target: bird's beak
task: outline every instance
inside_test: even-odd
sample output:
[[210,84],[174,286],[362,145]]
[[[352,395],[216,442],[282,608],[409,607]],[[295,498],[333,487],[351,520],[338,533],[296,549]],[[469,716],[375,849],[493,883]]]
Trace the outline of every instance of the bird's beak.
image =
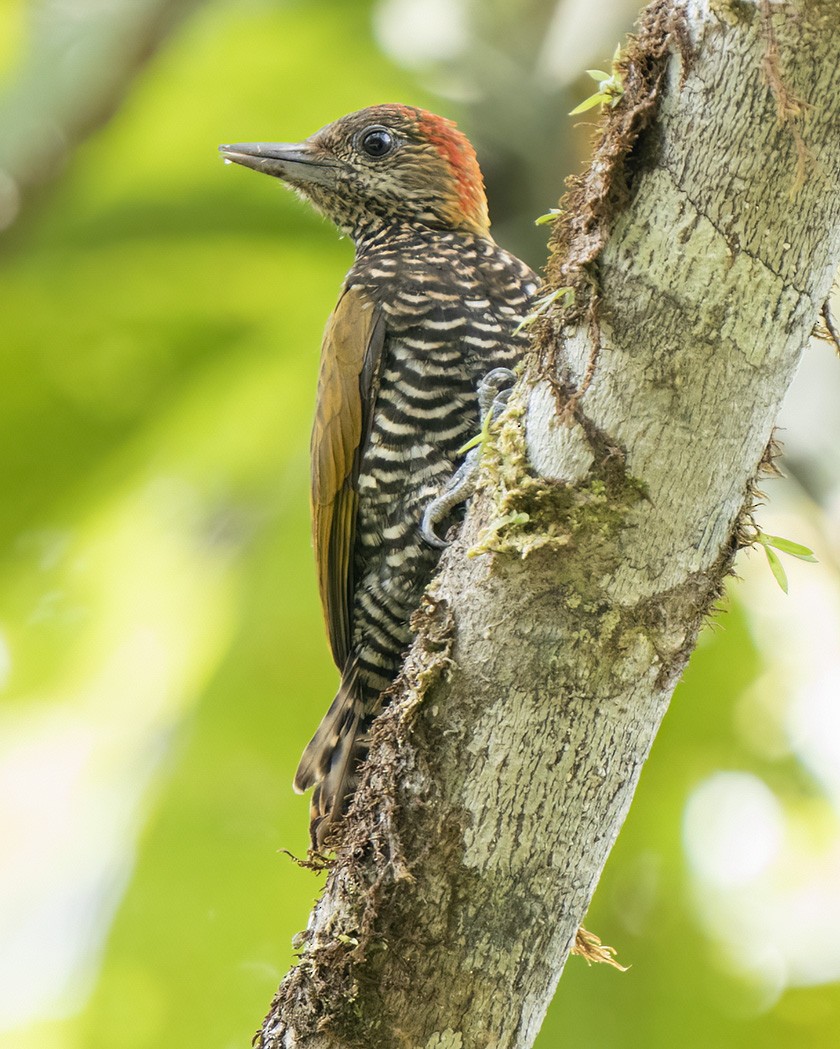
[[333,184],[336,162],[323,155],[322,151],[308,142],[294,144],[280,143],[243,143],[218,146],[226,162],[232,162],[293,183],[308,183]]

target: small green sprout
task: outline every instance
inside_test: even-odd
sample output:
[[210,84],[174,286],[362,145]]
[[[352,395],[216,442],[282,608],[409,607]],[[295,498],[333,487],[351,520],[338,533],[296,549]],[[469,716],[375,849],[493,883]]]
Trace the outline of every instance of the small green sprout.
[[545,225],[553,221],[562,213],[562,209],[558,208],[551,208],[548,212],[540,216],[534,220],[534,224],[537,226]]
[[541,316],[561,297],[565,296],[566,300],[565,305],[572,305],[575,300],[575,290],[571,287],[560,287],[550,292],[538,299],[534,310],[525,316],[512,334],[517,334],[523,329],[531,325]]
[[460,455],[465,454],[475,447],[479,446],[479,459],[490,431],[490,426],[493,420],[493,411],[486,411],[484,419],[480,431],[470,439],[457,450],[456,455]]
[[586,71],[589,76],[598,83],[598,91],[587,98],[571,111],[569,115],[578,115],[598,105],[607,105],[614,107],[618,104],[624,94],[624,86],[618,66],[621,55],[621,48],[618,44],[613,56],[609,73],[602,70],[592,69]]
[[759,532],[756,540],[764,549],[770,569],[779,586],[784,592],[788,594],[788,582],[786,573],[776,550],[810,563],[819,563],[812,550],[803,545],[781,537]]

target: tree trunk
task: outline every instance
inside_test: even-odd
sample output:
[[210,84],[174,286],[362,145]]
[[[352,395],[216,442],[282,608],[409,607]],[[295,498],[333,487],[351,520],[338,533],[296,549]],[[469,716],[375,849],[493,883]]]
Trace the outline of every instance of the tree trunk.
[[672,692],[740,546],[757,538],[751,515],[755,483],[777,413],[840,262],[840,93],[836,90],[840,8],[837,1],[692,0],[683,6],[661,0],[647,9],[621,64],[625,95],[607,111],[592,166],[572,186],[553,238],[548,286],[568,289],[535,324],[534,359],[484,457],[484,484],[417,617],[418,636],[391,705],[377,724],[371,755],[323,894],[301,939],[302,959],[283,982],[257,1041],[263,1049],[360,1046],[471,1049],[525,1047],[533,1044]]

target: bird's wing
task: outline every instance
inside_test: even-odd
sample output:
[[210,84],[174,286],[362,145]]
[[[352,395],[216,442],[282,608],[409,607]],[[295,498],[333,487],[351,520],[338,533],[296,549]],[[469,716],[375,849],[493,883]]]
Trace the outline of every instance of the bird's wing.
[[313,538],[320,595],[333,657],[340,670],[344,668],[350,648],[352,627],[353,552],[358,504],[357,482],[361,455],[368,440],[385,329],[381,310],[361,288],[346,288],[329,320],[323,342],[311,449],[312,483],[311,493]]

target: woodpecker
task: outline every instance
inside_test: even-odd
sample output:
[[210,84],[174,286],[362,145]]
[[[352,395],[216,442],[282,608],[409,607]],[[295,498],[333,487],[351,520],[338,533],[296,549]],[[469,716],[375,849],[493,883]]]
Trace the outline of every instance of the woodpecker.
[[[318,584],[332,654],[341,675],[338,693],[303,755],[293,784],[299,793],[312,787],[311,832],[313,848],[323,848],[353,793],[358,765],[366,756],[368,732],[411,640],[409,621],[434,571],[443,545],[434,529],[456,526],[459,510],[448,486],[458,461],[458,450],[479,430],[479,389],[487,372],[514,367],[524,351],[527,337],[520,326],[538,283],[528,266],[496,244],[491,235],[483,180],[472,145],[453,122],[418,108],[386,103],[340,117],[301,143],[243,143],[218,147],[225,159],[281,179],[354,240],[356,254],[323,338],[311,450],[311,511]],[[489,381],[492,401],[501,372]]]

